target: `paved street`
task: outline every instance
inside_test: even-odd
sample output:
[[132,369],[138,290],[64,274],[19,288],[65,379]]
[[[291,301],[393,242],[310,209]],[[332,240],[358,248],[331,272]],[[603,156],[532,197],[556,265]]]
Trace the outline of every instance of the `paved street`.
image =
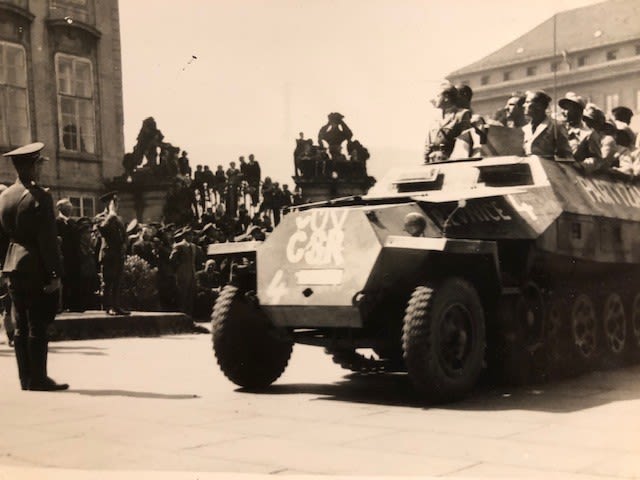
[[241,391],[226,380],[215,364],[208,334],[159,337],[60,342],[50,344],[50,374],[57,380],[71,383],[71,391],[59,393],[20,392],[12,350],[0,344],[0,426],[0,479],[56,478],[229,478],[228,472],[247,474],[417,475],[452,478],[513,478],[578,479],[640,476],[640,367],[601,373],[541,387],[516,390],[482,388],[469,400],[445,407],[425,408],[412,392],[404,375],[351,378],[318,348],[296,345],[288,370],[268,393],[254,394]]

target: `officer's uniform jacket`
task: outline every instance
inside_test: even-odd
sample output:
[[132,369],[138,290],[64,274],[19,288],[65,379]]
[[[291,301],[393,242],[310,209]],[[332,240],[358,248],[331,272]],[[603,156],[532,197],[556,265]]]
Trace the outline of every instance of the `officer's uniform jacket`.
[[472,127],[470,122],[471,114],[469,110],[460,108],[453,107],[443,112],[442,118],[438,120],[428,132],[425,144],[425,160],[431,152],[441,151],[446,158],[450,156],[453,150],[456,138],[464,131]]
[[531,122],[523,126],[524,140],[523,147],[526,155],[552,156],[556,155],[563,158],[573,158],[572,152],[567,139],[566,129],[559,123],[546,117],[533,131]]
[[19,179],[0,195],[0,261],[3,261],[2,272],[10,275],[14,273],[24,274],[35,285],[48,283],[51,279],[59,276],[61,271],[61,260],[59,252],[52,195],[46,190],[34,183],[25,186]]
[[125,258],[127,249],[127,240],[126,229],[120,217],[114,214],[107,214],[98,225],[98,230],[102,238],[98,259],[101,264],[107,261],[112,261],[116,259],[120,260]]

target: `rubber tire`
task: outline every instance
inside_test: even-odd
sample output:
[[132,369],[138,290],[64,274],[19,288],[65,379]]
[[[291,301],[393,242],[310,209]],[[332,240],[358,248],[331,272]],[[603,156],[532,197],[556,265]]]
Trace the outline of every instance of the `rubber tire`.
[[[429,403],[440,403],[458,400],[468,395],[477,382],[483,367],[485,348],[485,324],[483,308],[475,288],[468,282],[460,278],[452,277],[437,285],[418,286],[414,291],[408,303],[404,319],[402,342],[405,361],[410,378],[416,388]],[[443,312],[450,306],[457,303],[464,305],[470,314],[473,331],[471,346],[466,363],[459,375],[451,375],[442,368],[438,354],[439,328]]]
[[236,286],[228,285],[223,289],[214,306],[212,314],[212,334],[213,346],[218,363],[225,376],[238,386],[253,389],[265,388],[279,378],[286,368],[292,352],[293,342],[275,328],[258,305],[250,301]]

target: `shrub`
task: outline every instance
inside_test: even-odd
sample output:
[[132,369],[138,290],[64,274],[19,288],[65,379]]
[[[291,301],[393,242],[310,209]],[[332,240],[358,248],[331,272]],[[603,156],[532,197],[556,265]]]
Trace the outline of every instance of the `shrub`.
[[123,308],[134,310],[151,311],[156,311],[160,310],[160,305],[157,287],[157,268],[153,268],[148,262],[136,255],[129,255],[125,260],[123,280],[122,283],[121,304]]

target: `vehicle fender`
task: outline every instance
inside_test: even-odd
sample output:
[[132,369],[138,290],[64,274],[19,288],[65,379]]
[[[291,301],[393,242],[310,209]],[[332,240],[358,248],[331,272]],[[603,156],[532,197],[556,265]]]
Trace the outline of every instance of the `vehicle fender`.
[[444,275],[460,275],[468,278],[478,285],[479,290],[487,289],[493,292],[499,292],[502,286],[497,245],[496,241],[442,238],[433,238],[402,236],[391,235],[386,238],[383,247],[383,256],[395,264],[407,263],[402,259],[409,258],[416,271],[416,275],[419,280],[431,280],[440,278]]

